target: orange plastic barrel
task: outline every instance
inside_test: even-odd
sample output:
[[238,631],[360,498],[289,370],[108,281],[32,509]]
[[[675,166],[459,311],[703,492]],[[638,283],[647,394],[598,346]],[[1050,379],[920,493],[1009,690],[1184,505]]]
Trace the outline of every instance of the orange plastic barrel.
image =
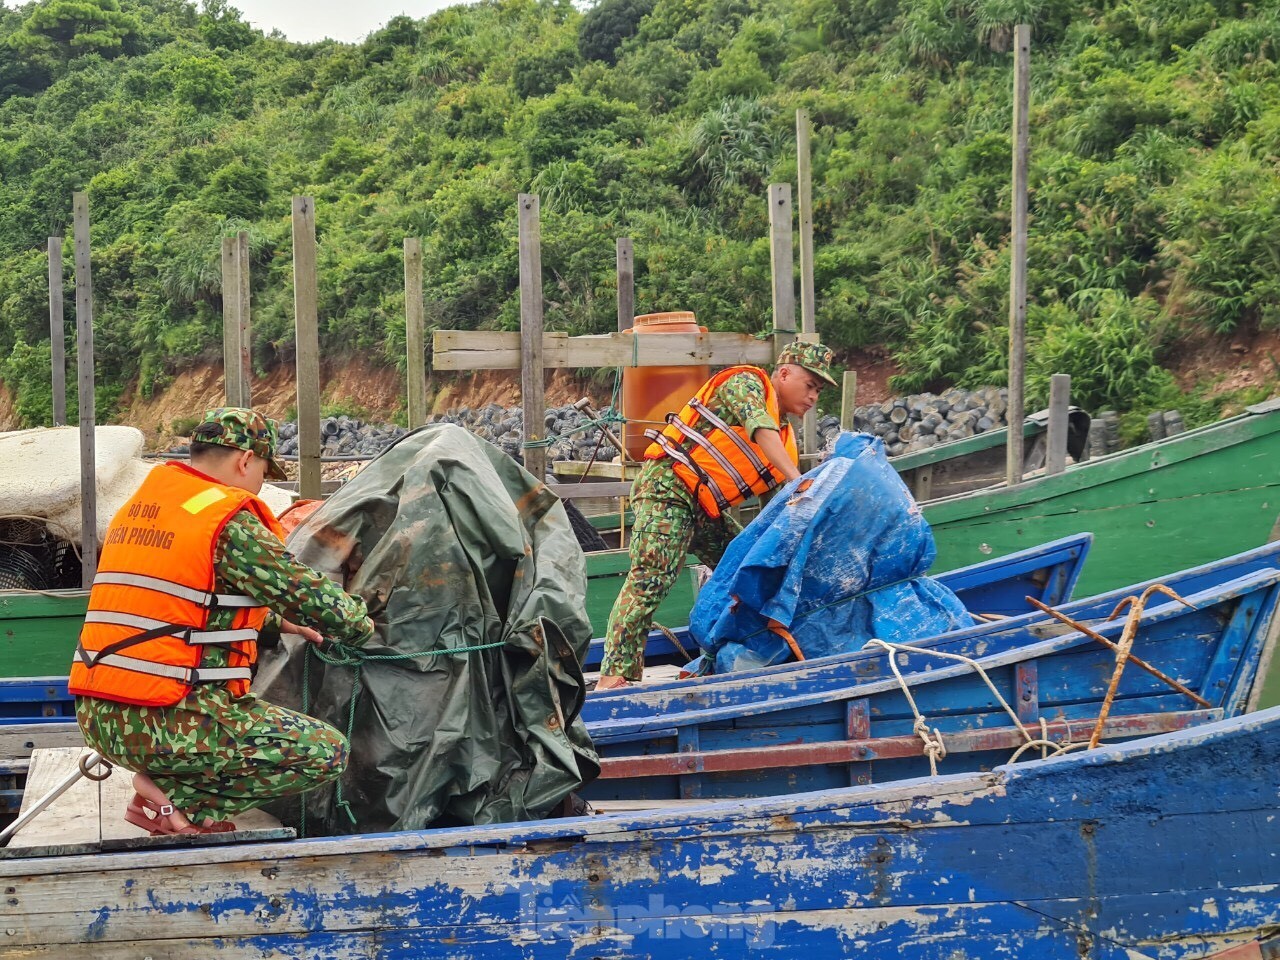
[[[622,388],[623,414],[626,419],[624,444],[629,459],[640,460],[651,441],[644,436],[644,430],[652,428],[661,429],[668,413],[678,412],[710,376],[710,367],[706,365],[693,366],[652,366],[624,367]],[[693,313],[686,310],[652,314],[635,317],[633,329],[628,332],[636,336],[651,336],[669,333],[704,333],[706,328],[700,328]]]

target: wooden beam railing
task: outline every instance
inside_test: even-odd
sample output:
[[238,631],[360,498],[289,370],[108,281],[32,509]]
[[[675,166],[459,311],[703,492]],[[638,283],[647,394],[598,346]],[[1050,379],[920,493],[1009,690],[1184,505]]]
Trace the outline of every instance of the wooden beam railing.
[[[561,332],[545,331],[542,337],[542,364],[544,368],[632,366],[653,365],[699,365],[772,364],[774,356],[772,342],[741,333],[671,334],[647,337],[618,333],[576,336]],[[521,335],[515,332],[438,330],[433,333],[433,367],[438,370],[516,369],[522,366]]]

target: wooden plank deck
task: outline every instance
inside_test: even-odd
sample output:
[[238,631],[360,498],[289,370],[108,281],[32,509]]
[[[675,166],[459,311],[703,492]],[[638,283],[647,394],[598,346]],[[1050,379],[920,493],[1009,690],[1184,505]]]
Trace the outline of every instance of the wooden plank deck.
[[[660,664],[645,667],[643,679],[638,683],[641,685],[649,683],[655,683],[671,681],[678,679],[681,667],[674,664]],[[588,683],[596,681],[601,677],[598,670],[583,673],[584,678]]]
[[[132,778],[130,772],[114,766],[110,776],[99,782],[82,777],[11,838],[5,851],[8,856],[37,856],[120,849],[209,841],[209,835],[151,838],[147,831],[123,820],[123,810],[133,795]],[[20,815],[24,814],[52,789],[72,774],[88,750],[82,743],[77,746],[38,748],[32,754]],[[282,829],[279,820],[260,810],[252,810],[236,816],[237,832],[218,837],[235,837],[237,841],[292,838],[293,831]]]

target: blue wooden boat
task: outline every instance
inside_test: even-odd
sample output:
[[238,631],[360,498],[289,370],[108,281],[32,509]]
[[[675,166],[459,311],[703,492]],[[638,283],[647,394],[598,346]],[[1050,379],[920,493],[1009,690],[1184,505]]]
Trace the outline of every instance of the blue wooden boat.
[[[1028,594],[1054,606],[1069,598],[1079,577],[1093,537],[1087,533],[1068,537],[1005,557],[987,561],[940,575],[938,579],[953,588],[971,610],[1007,616],[1026,611]],[[66,676],[0,678],[0,727],[17,724],[65,724],[74,719],[74,699],[66,690]],[[696,646],[684,626],[675,632],[675,641],[660,631],[650,633],[646,657],[649,663],[685,662],[688,658],[681,650],[696,652]],[[598,669],[604,640],[593,640],[584,669]]]
[[66,960],[126,958],[484,958],[787,957],[857,956],[866,960],[977,960],[995,957],[1195,960],[1272,954],[1280,916],[1280,806],[1274,770],[1280,769],[1280,709],[1094,750],[972,773],[755,800],[694,804],[677,809],[502,826],[5,860],[0,863],[0,958],[55,957]]
[[1240,714],[1248,708],[1272,634],[1280,591],[1280,569],[1267,568],[1185,598],[1185,604],[1155,593],[1138,619],[1093,625],[1097,635],[1120,647],[1125,631],[1132,631],[1132,653],[1169,676],[1182,690],[1130,663],[1115,682],[1116,654],[1095,637],[1075,632],[958,660],[947,640],[925,648],[902,645],[864,661],[862,677],[843,686],[808,683],[803,694],[590,723],[587,727],[603,762],[600,777],[581,791],[588,800],[624,801],[765,796],[928,775],[941,754],[940,772],[987,770],[1028,749],[1054,750],[1084,742],[1147,736]]
[[[1025,597],[1032,596],[1049,605],[1056,606],[1070,599],[1083,568],[1093,537],[1089,532],[1069,536],[1018,552],[937,574],[934,578],[955,592],[970,612],[1001,616],[1016,616],[1030,609]],[[675,638],[660,630],[651,631],[646,641],[645,660],[647,666],[669,663],[682,665],[699,650],[687,627],[683,626],[670,632]],[[598,670],[603,656],[603,637],[592,640],[583,665],[585,671]]]
[[[886,675],[883,657],[873,650],[860,650],[846,654],[721,675],[647,683],[642,686],[593,693],[583,708],[583,718],[590,724],[626,718],[658,716],[836,689]],[[1137,595],[1155,583],[1163,583],[1182,595],[1202,592],[1255,571],[1280,567],[1280,541],[1228,558],[1099,595],[1078,600],[1059,608],[1073,619],[1090,621],[1107,617],[1125,597]],[[915,647],[933,647],[968,656],[980,656],[1028,644],[1067,629],[1036,609],[1014,617],[916,641]],[[903,669],[911,669],[924,663],[918,660]]]

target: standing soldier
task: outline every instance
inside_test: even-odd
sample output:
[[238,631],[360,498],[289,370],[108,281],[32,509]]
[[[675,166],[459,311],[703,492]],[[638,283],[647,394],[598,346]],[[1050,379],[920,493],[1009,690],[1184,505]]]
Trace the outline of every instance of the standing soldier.
[[292,633],[319,644],[323,632],[348,643],[362,643],[374,632],[363,602],[285,552],[279,522],[258,495],[266,478],[286,478],[276,456],[276,423],[247,408],[220,408],[209,411],[193,434],[190,464],[170,463],[152,469],[135,495],[115,515],[106,536],[70,678],[79,726],[88,744],[113,763],[134,772],[135,794],[127,806],[124,819],[155,834],[226,832],[235,828],[226,818],[276,797],[300,793],[338,777],[346,766],[347,742],[337,730],[313,718],[263,702],[248,692],[260,631]]
[[598,690],[615,688],[642,678],[644,645],[655,612],[671,588],[690,549],[708,566],[714,566],[741,527],[726,513],[731,507],[799,476],[796,442],[784,416],[803,414],[813,407],[824,384],[836,385],[830,373],[832,354],[826,346],[796,341],[783,348],[772,376],[756,366],[732,366],[712,376],[661,433],[650,429],[645,435],[653,440],[632,493],[633,519],[629,574],[610,614]]

